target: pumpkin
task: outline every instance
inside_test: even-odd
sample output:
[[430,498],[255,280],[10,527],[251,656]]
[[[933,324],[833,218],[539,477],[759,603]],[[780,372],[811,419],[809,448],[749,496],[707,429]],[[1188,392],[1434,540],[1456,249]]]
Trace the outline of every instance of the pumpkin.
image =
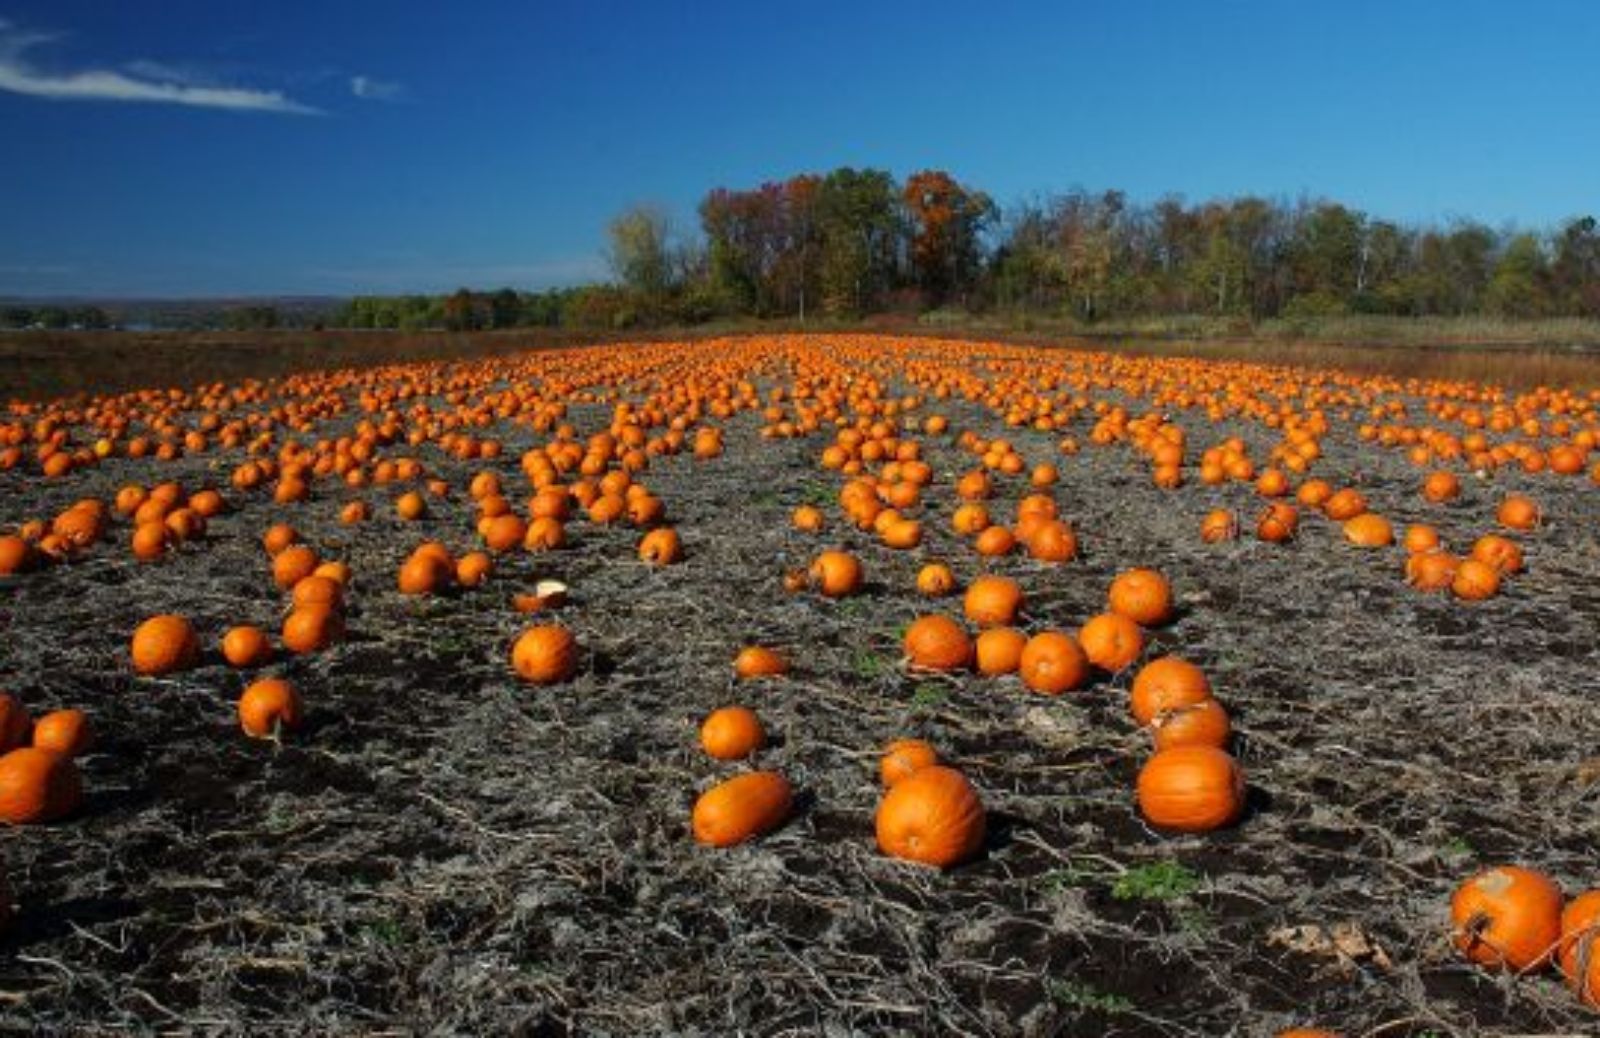
[[257,627],[249,625],[231,627],[224,635],[220,645],[221,653],[228,664],[237,668],[257,667],[269,662],[272,656],[272,647],[265,633]]
[[0,753],[28,744],[33,727],[32,718],[20,700],[8,693],[0,693]]
[[1016,539],[1012,532],[1004,527],[995,525],[988,527],[978,534],[974,542],[974,550],[980,555],[987,557],[999,557],[1009,554],[1015,547]]
[[986,506],[976,502],[968,502],[959,506],[952,515],[951,525],[955,533],[964,536],[975,536],[992,525]]
[[1161,716],[1210,699],[1213,691],[1205,674],[1196,664],[1175,656],[1164,656],[1146,663],[1134,676],[1130,696],[1130,710],[1140,727],[1149,727]]
[[1407,527],[1403,539],[1403,545],[1408,552],[1412,554],[1435,551],[1441,549],[1441,540],[1437,530],[1433,526],[1425,524],[1412,524]]
[[399,571],[397,579],[398,590],[403,594],[411,595],[432,594],[447,586],[453,574],[454,562],[441,562],[437,556],[431,554],[414,554],[406,559]]
[[1494,867],[1470,877],[1458,887],[1451,899],[1452,942],[1465,957],[1480,965],[1523,973],[1544,965],[1557,950],[1561,936],[1562,893],[1554,880],[1540,871],[1513,865]]
[[275,583],[281,590],[288,590],[305,577],[312,575],[318,563],[318,557],[312,549],[304,545],[297,544],[287,547],[274,556],[272,568]]
[[1336,522],[1344,522],[1368,510],[1368,505],[1364,495],[1352,488],[1347,488],[1336,491],[1324,502],[1322,508],[1327,518]]
[[542,551],[559,549],[566,543],[565,530],[561,520],[545,516],[536,518],[529,524],[523,543],[525,549],[531,551]]
[[514,514],[507,513],[487,519],[482,531],[482,537],[487,548],[497,554],[503,554],[521,547],[527,534],[527,524],[523,519]]
[[638,556],[643,562],[653,565],[666,565],[678,562],[684,557],[680,538],[675,529],[668,527],[662,527],[649,531],[641,540],[638,547]]
[[1259,539],[1271,543],[1281,543],[1293,539],[1296,533],[1298,524],[1298,513],[1295,507],[1282,502],[1273,502],[1258,518],[1256,532]]
[[135,673],[148,676],[161,676],[189,668],[195,663],[199,652],[199,644],[193,628],[185,618],[170,614],[162,614],[146,620],[137,627],[131,641],[130,652]]
[[0,576],[18,574],[26,571],[33,559],[33,548],[26,540],[16,535],[0,535]]
[[779,676],[787,673],[789,669],[788,661],[778,652],[770,648],[759,646],[747,646],[740,651],[734,660],[734,672],[739,679],[749,679]]
[[758,771],[737,776],[710,788],[697,799],[692,811],[691,826],[695,839],[700,843],[716,847],[728,847],[768,832],[782,824],[790,814],[793,798],[792,786],[781,774],[769,771]]
[[322,651],[344,636],[344,623],[338,611],[326,606],[309,605],[293,608],[285,618],[281,629],[280,638],[285,648],[294,653],[305,654]]
[[32,744],[35,748],[51,751],[74,758],[85,753],[94,740],[87,716],[82,710],[69,708],[49,712],[38,719],[33,725]]
[[1426,551],[1408,557],[1405,567],[1406,581],[1419,590],[1430,592],[1451,590],[1459,563],[1454,555],[1439,551]]
[[701,745],[710,756],[719,760],[737,760],[748,756],[765,745],[764,729],[755,713],[744,706],[728,706],[713,711],[703,722],[700,731]]
[[916,580],[916,586],[919,593],[929,597],[941,597],[953,591],[956,585],[955,576],[948,565],[941,563],[928,563],[919,570]]
[[1200,529],[1201,539],[1207,543],[1215,543],[1232,540],[1238,536],[1238,523],[1233,513],[1225,509],[1217,509],[1209,513],[1203,518]]
[[1515,541],[1497,534],[1486,534],[1475,541],[1470,553],[1472,559],[1486,564],[1494,568],[1499,574],[1510,574],[1518,572],[1523,568],[1524,561],[1522,549]]
[[1014,627],[992,627],[981,632],[975,640],[974,655],[976,670],[986,676],[999,676],[1014,673],[1019,669],[1022,653],[1029,640],[1026,634]]
[[879,762],[879,774],[882,785],[887,789],[894,786],[915,772],[938,763],[937,752],[931,744],[921,739],[903,738],[891,741],[885,748]]
[[569,593],[567,585],[559,581],[546,579],[535,582],[534,591],[530,594],[517,594],[513,596],[513,606],[520,612],[529,613],[555,609],[565,604]]
[[280,732],[297,728],[301,724],[302,704],[298,691],[287,681],[277,678],[267,678],[253,683],[246,687],[238,700],[237,709],[242,730],[250,737],[276,739]]
[[981,627],[1002,626],[1013,622],[1023,602],[1023,593],[1020,584],[1008,577],[986,574],[978,577],[970,584],[963,598],[963,610],[966,618]]
[[1043,631],[1029,638],[1019,655],[1017,671],[1024,685],[1031,690],[1045,695],[1058,695],[1082,686],[1089,674],[1089,662],[1078,641],[1068,634],[1057,631]]
[[877,810],[875,824],[877,841],[881,850],[892,857],[940,868],[949,868],[976,855],[982,848],[986,833],[986,813],[976,792],[960,772],[942,765],[932,764],[917,769],[892,785],[884,795]]
[[1365,512],[1346,520],[1343,525],[1343,533],[1348,542],[1358,547],[1371,548],[1388,546],[1393,543],[1393,529],[1389,521],[1373,512]]
[[453,576],[456,584],[464,588],[478,587],[484,584],[493,570],[494,564],[491,556],[481,550],[465,553],[456,563]]
[[1142,768],[1137,779],[1137,797],[1140,810],[1147,821],[1160,828],[1192,833],[1209,831],[1229,825],[1238,819],[1244,809],[1246,788],[1243,772],[1233,757],[1214,746],[1190,745],[1156,751]]
[[1594,1008],[1600,1008],[1600,947],[1596,944],[1600,936],[1600,890],[1590,890],[1570,900],[1561,912],[1558,963],[1567,983],[1583,1002]]
[[333,609],[342,608],[344,589],[342,584],[331,577],[318,574],[314,572],[295,583],[291,593],[291,602],[294,607],[309,606],[323,606]]
[[905,655],[910,666],[918,669],[938,671],[950,671],[965,668],[971,660],[973,649],[972,643],[966,631],[950,617],[936,614],[920,617],[908,626],[903,641]]
[[167,552],[173,540],[172,533],[164,522],[145,522],[136,527],[131,539],[131,551],[135,558],[141,561],[154,561],[163,557]]
[[863,579],[861,564],[854,556],[842,551],[828,550],[818,555],[811,564],[808,574],[811,585],[826,597],[837,598],[851,595],[860,590]]
[[46,749],[22,747],[0,755],[0,821],[15,825],[45,823],[60,819],[75,810],[82,798],[81,775],[71,757]]
[[1159,750],[1194,745],[1224,748],[1231,736],[1231,726],[1226,709],[1214,698],[1206,698],[1197,702],[1158,713],[1151,724],[1155,748]]
[[1144,636],[1139,626],[1126,616],[1110,612],[1097,615],[1085,623],[1078,633],[1077,639],[1089,661],[1106,672],[1116,674],[1133,665],[1143,651]]
[[1499,591],[1500,571],[1494,567],[1475,558],[1461,561],[1456,567],[1450,586],[1456,597],[1469,601],[1481,601],[1494,596]]
[[408,491],[396,499],[395,507],[398,517],[403,521],[414,521],[422,519],[427,513],[427,506],[425,498],[419,493],[415,491]]
[[1077,556],[1078,544],[1076,534],[1066,522],[1058,519],[1049,519],[1041,522],[1033,532],[1027,542],[1029,554],[1035,560],[1048,563],[1060,563],[1069,561]]
[[792,524],[795,529],[809,533],[821,532],[824,525],[824,516],[818,508],[810,505],[801,505],[794,509],[791,518]]
[[1461,490],[1459,480],[1453,473],[1441,470],[1430,473],[1423,482],[1422,496],[1431,503],[1443,503],[1453,500],[1459,496]]
[[577,672],[578,648],[575,637],[564,627],[552,624],[532,626],[521,634],[513,646],[511,657],[514,670],[524,681],[540,685],[554,684],[568,680]]
[[270,556],[275,556],[299,541],[299,533],[287,524],[274,524],[264,533],[262,541],[264,547]]
[[1108,593],[1108,606],[1110,611],[1123,616],[1144,627],[1158,626],[1171,618],[1173,610],[1172,592],[1169,583],[1158,571],[1146,568],[1136,568],[1121,573],[1113,580]]
[[1531,530],[1538,526],[1541,519],[1541,510],[1535,502],[1525,496],[1513,494],[1504,499],[1497,510],[1497,520],[1508,529],[1523,531]]

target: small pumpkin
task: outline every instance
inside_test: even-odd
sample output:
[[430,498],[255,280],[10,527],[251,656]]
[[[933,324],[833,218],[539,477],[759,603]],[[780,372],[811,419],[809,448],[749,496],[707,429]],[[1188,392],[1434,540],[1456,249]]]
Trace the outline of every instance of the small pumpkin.
[[991,677],[1015,673],[1019,668],[1023,652],[1029,640],[1025,633],[1013,627],[991,627],[981,632],[975,640],[974,647],[975,666],[979,673]]
[[293,608],[285,618],[280,633],[280,639],[285,648],[294,653],[305,654],[323,651],[344,636],[344,622],[338,611],[326,606],[308,605]]
[[732,846],[775,829],[787,819],[792,808],[793,792],[789,782],[779,773],[768,771],[757,771],[736,776],[709,789],[698,798],[692,810],[691,825],[696,841],[716,848]]
[[963,611],[968,620],[981,627],[1003,626],[1013,623],[1023,602],[1023,591],[1017,581],[1004,576],[985,574],[974,579],[967,589],[963,599]]
[[1024,685],[1032,691],[1053,696],[1081,687],[1089,676],[1089,661],[1078,641],[1063,631],[1043,631],[1028,639],[1019,656],[1018,673]]
[[1427,551],[1408,556],[1405,568],[1406,581],[1418,590],[1430,592],[1451,590],[1460,560],[1451,554],[1440,551]]
[[72,758],[80,757],[92,745],[93,737],[87,715],[80,709],[68,708],[52,711],[42,716],[35,722],[32,735],[32,744],[35,748],[52,751]]
[[74,811],[82,799],[82,783],[79,771],[71,758],[53,751],[30,746],[14,749],[0,756],[0,821],[15,825],[45,823],[60,819]]
[[1213,693],[1204,671],[1192,662],[1170,655],[1155,659],[1144,665],[1135,675],[1130,692],[1130,710],[1140,727],[1149,727],[1161,716],[1210,699]]
[[765,733],[757,714],[744,706],[727,706],[715,710],[703,721],[700,731],[701,745],[708,755],[719,760],[738,760],[748,756],[765,745]]
[[1258,518],[1256,528],[1257,537],[1263,541],[1271,543],[1282,543],[1293,539],[1297,531],[1298,523],[1298,512],[1295,507],[1283,502],[1273,502]]
[[298,543],[287,547],[274,556],[272,567],[274,581],[279,588],[286,591],[292,589],[296,583],[308,576],[312,575],[319,561],[317,555],[310,547]]
[[891,786],[879,804],[875,820],[877,843],[883,852],[893,857],[945,869],[973,857],[981,850],[986,834],[986,815],[980,798],[960,771],[934,763],[917,769]]
[[1156,751],[1141,770],[1137,782],[1137,798],[1142,815],[1152,824],[1161,828],[1193,833],[1209,831],[1232,824],[1243,812],[1246,790],[1244,775],[1234,758],[1222,750],[1212,746],[1190,745]]
[[1497,568],[1475,558],[1470,558],[1460,562],[1456,567],[1450,586],[1456,597],[1468,601],[1481,601],[1492,597],[1498,592],[1500,583],[1500,573]]
[[1089,661],[1102,670],[1112,674],[1119,673],[1136,663],[1143,650],[1144,635],[1137,623],[1123,615],[1107,612],[1093,617],[1083,625],[1078,634],[1078,641]]
[[653,565],[668,565],[681,561],[683,557],[681,540],[676,530],[671,527],[660,527],[645,534],[638,545],[638,556],[642,562]]
[[951,671],[965,668],[971,660],[973,649],[972,642],[965,629],[948,616],[936,614],[920,617],[908,626],[903,641],[904,652],[909,665],[918,669],[938,671]]
[[755,679],[782,675],[787,673],[789,669],[788,661],[782,654],[770,648],[761,646],[747,646],[738,653],[734,662],[734,672],[739,679]]
[[1451,501],[1458,497],[1461,491],[1459,479],[1449,471],[1440,470],[1431,473],[1425,478],[1422,489],[1422,497],[1431,503],[1440,504]]
[[245,688],[238,701],[237,707],[241,728],[251,738],[277,738],[280,732],[296,729],[301,724],[302,710],[301,696],[293,685],[281,678],[267,678],[253,683]]
[[950,567],[943,563],[929,563],[919,570],[916,580],[916,586],[919,593],[928,597],[941,597],[949,594],[955,589],[956,579]]
[[1559,947],[1561,936],[1562,893],[1553,879],[1538,870],[1512,865],[1490,868],[1471,877],[1459,886],[1451,900],[1452,941],[1463,956],[1480,965],[1523,973],[1544,965]]
[[1121,573],[1113,580],[1108,592],[1108,611],[1119,614],[1144,627],[1160,626],[1172,617],[1173,603],[1171,587],[1165,577],[1157,571],[1149,568],[1135,568]]
[[1541,509],[1532,499],[1522,495],[1513,494],[1505,498],[1497,509],[1497,520],[1506,528],[1519,531],[1528,531],[1537,527],[1541,520]]
[[1343,534],[1348,542],[1358,547],[1369,548],[1383,547],[1391,545],[1394,539],[1392,526],[1387,519],[1373,512],[1364,512],[1343,522]]
[[824,596],[832,598],[846,597],[860,590],[863,579],[861,563],[852,555],[839,550],[827,550],[818,555],[811,564],[808,574],[811,585]]
[[1207,698],[1197,702],[1157,714],[1150,726],[1156,750],[1195,745],[1225,748],[1231,734],[1231,724],[1226,710],[1215,698]]
[[801,505],[794,509],[791,518],[792,524],[796,530],[808,533],[816,533],[822,531],[824,524],[824,517],[822,512],[816,507],[809,505]]
[[1210,512],[1202,519],[1200,530],[1201,540],[1207,543],[1217,543],[1235,539],[1238,535],[1238,523],[1234,513],[1225,509],[1218,509]]
[[514,671],[525,681],[540,685],[554,684],[568,680],[576,673],[578,664],[578,648],[576,640],[570,631],[559,625],[535,625],[522,633],[514,644],[511,655]]
[[187,669],[196,663],[199,651],[199,642],[192,627],[185,618],[171,614],[161,614],[146,620],[135,631],[129,648],[135,673],[148,676],[161,676]]
[[239,625],[229,629],[222,638],[220,648],[223,656],[229,665],[238,668],[257,667],[269,662],[272,656],[272,646],[266,635],[260,628],[249,625]]
[[882,785],[886,788],[892,787],[915,772],[938,763],[937,752],[931,744],[921,739],[903,738],[891,741],[885,748],[879,762],[879,774]]

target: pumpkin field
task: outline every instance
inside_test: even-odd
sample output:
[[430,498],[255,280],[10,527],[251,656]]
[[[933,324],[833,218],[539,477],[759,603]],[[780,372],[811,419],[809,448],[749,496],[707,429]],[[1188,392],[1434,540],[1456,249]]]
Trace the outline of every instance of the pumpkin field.
[[1585,385],[1522,387],[1242,362],[905,336],[761,334],[706,341],[614,343],[0,404],[0,1030],[8,1033],[1276,1035],[1600,1034],[1600,750],[1600,392]]

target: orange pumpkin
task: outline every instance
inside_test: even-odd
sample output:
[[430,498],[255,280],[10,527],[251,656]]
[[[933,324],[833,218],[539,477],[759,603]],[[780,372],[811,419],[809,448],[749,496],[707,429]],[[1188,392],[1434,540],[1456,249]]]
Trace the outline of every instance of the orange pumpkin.
[[1206,698],[1194,703],[1157,714],[1152,723],[1152,732],[1155,748],[1161,750],[1184,746],[1200,746],[1225,747],[1231,735],[1231,726],[1226,709],[1214,698]]
[[740,651],[734,661],[735,674],[742,679],[751,679],[783,675],[788,672],[789,666],[784,656],[772,649],[759,646],[747,646]]
[[33,727],[32,744],[37,749],[48,750],[72,758],[82,755],[92,745],[93,737],[87,715],[81,710],[69,708],[49,712],[38,719]]
[[1043,631],[1029,638],[1020,653],[1017,671],[1024,685],[1032,691],[1054,696],[1081,687],[1089,676],[1089,661],[1079,642],[1067,633],[1056,631]]
[[981,627],[1000,626],[1012,623],[1020,609],[1023,599],[1023,593],[1019,584],[1010,578],[996,575],[981,575],[972,581],[963,597],[963,608],[966,618]]
[[748,756],[765,745],[765,732],[756,714],[744,706],[728,706],[713,711],[703,722],[700,731],[701,745],[708,755],[720,760],[737,760]]
[[1173,610],[1172,592],[1169,583],[1158,571],[1146,568],[1136,568],[1121,573],[1113,580],[1108,593],[1108,606],[1110,611],[1123,616],[1144,627],[1154,627],[1164,623],[1171,618]]
[[895,739],[887,745],[879,763],[879,772],[882,785],[886,788],[892,787],[915,772],[938,763],[937,753],[933,746],[924,740],[912,738]]
[[1089,661],[1100,669],[1113,674],[1118,673],[1135,664],[1143,650],[1144,637],[1140,627],[1126,616],[1107,612],[1093,617],[1080,629],[1077,639]]
[[699,797],[692,810],[691,827],[697,842],[716,847],[729,847],[775,829],[787,819],[792,808],[793,792],[789,782],[777,772],[759,771],[737,776],[709,789]]
[[1227,826],[1237,820],[1244,808],[1246,788],[1243,773],[1232,756],[1213,746],[1191,745],[1157,751],[1140,771],[1137,782],[1137,796],[1141,814],[1156,827],[1185,832],[1203,832]]
[[1343,533],[1348,542],[1358,547],[1371,548],[1387,546],[1393,543],[1393,529],[1389,521],[1373,512],[1365,512],[1349,519],[1343,523]]
[[170,614],[163,614],[145,620],[135,631],[129,648],[135,673],[148,676],[161,676],[187,669],[195,664],[199,651],[199,643],[193,629],[185,618]]
[[981,632],[975,640],[974,653],[976,669],[985,676],[999,676],[1014,673],[1019,669],[1023,652],[1029,640],[1026,634],[1014,627],[992,627]]
[[1408,557],[1405,568],[1406,579],[1409,584],[1419,590],[1429,592],[1451,590],[1459,563],[1453,555],[1440,551],[1425,551]]
[[270,661],[272,654],[272,647],[265,633],[255,626],[240,625],[229,629],[224,635],[220,646],[223,657],[232,667],[243,668],[260,666]]
[[979,797],[961,772],[934,763],[917,769],[891,786],[885,794],[877,810],[875,823],[878,846],[890,856],[939,868],[948,868],[972,857],[981,850],[986,834],[986,815]]
[[1524,496],[1512,494],[1503,500],[1497,511],[1497,519],[1501,524],[1509,529],[1520,531],[1532,530],[1539,525],[1541,518],[1541,510],[1533,500]]
[[823,595],[832,598],[844,597],[859,592],[863,579],[861,564],[854,556],[842,551],[831,550],[822,552],[812,563],[808,573],[811,585]]
[[1509,865],[1489,869],[1472,876],[1457,889],[1451,900],[1452,940],[1463,956],[1480,965],[1523,973],[1545,964],[1558,948],[1561,936],[1562,893],[1556,883],[1544,873],[1528,868]]
[[684,556],[681,541],[675,529],[668,527],[660,527],[649,532],[641,539],[638,549],[638,555],[641,561],[651,565],[668,565],[681,561]]
[[45,823],[60,819],[75,810],[82,798],[81,776],[72,758],[53,751],[29,746],[11,750],[0,756],[0,821],[15,825]]
[[912,667],[925,670],[950,671],[965,668],[971,660],[973,649],[971,639],[963,628],[948,616],[936,614],[920,617],[908,626],[903,642],[906,659]]
[[297,728],[301,724],[302,703],[299,693],[289,682],[278,678],[267,678],[253,683],[245,688],[238,701],[238,714],[242,730],[252,738],[277,738],[280,732]]
[[525,681],[540,685],[554,684],[568,680],[576,673],[578,664],[578,646],[575,638],[564,626],[552,625],[535,625],[522,633],[514,644],[511,655],[514,671]]
[[1593,1008],[1600,1008],[1600,947],[1596,944],[1600,936],[1600,890],[1590,890],[1570,900],[1561,913],[1558,963],[1567,983],[1581,999]]
[[1450,587],[1456,597],[1469,601],[1481,601],[1492,597],[1499,591],[1500,573],[1496,568],[1477,559],[1466,559],[1457,564]]
[[1148,727],[1162,716],[1210,699],[1213,693],[1205,673],[1195,664],[1175,656],[1165,656],[1151,661],[1141,668],[1133,680],[1130,697],[1130,709],[1140,727]]
[[285,618],[280,633],[280,638],[285,648],[294,653],[307,654],[324,650],[343,637],[344,623],[339,613],[331,607],[316,605],[294,607]]
[[1200,531],[1202,540],[1207,543],[1217,543],[1235,539],[1238,534],[1238,523],[1233,513],[1224,509],[1217,509],[1207,514],[1202,521]]

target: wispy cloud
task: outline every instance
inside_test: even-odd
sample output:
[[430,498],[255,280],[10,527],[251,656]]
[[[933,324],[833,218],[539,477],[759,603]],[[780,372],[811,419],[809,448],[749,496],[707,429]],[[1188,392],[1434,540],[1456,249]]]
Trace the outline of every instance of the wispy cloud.
[[379,101],[399,101],[404,95],[404,88],[398,82],[386,81],[363,75],[355,75],[348,80],[352,95],[361,99]]
[[191,69],[144,61],[128,63],[121,68],[94,68],[47,72],[36,67],[26,59],[30,51],[61,38],[59,34],[22,30],[0,19],[0,90],[51,100],[90,100],[171,104],[193,107],[308,115],[321,114],[319,110],[292,99],[281,92],[207,82]]

